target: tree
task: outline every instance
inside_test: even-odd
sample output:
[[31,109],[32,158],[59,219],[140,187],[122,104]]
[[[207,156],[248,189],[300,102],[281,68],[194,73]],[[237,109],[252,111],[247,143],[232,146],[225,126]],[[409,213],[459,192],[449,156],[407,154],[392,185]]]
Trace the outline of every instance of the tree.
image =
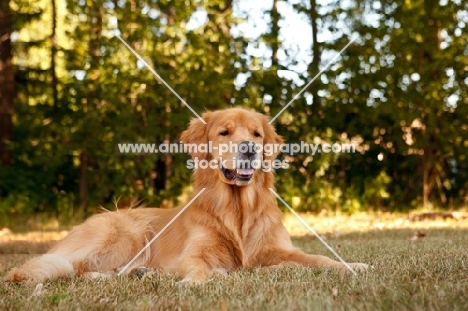
[[[139,197],[150,205],[168,207],[174,204],[189,184],[191,172],[185,166],[186,154],[122,154],[117,147],[119,143],[151,143],[176,142],[193,115],[114,35],[119,35],[159,73],[196,112],[234,105],[249,106],[274,117],[355,35],[358,39],[300,96],[273,123],[287,142],[330,143],[355,143],[356,153],[282,154],[282,160],[289,160],[289,169],[277,171],[278,190],[296,209],[318,211],[322,209],[352,211],[374,208],[403,211],[420,205],[454,207],[468,203],[468,121],[467,34],[463,29],[468,11],[465,1],[383,1],[363,0],[318,2],[314,0],[287,1],[275,0],[265,8],[263,18],[269,28],[257,38],[246,38],[237,25],[251,18],[250,13],[237,6],[243,4],[229,0],[126,1],[104,0],[95,2],[71,1],[44,0],[38,1],[11,0],[0,2],[0,165],[0,214],[43,212],[76,215],[75,205],[83,215],[94,210],[87,207],[108,202],[117,197]],[[295,50],[285,45],[282,28],[287,16],[281,9],[288,6],[309,22],[311,43],[306,69],[299,69],[302,60],[295,59]]]
[[[455,149],[453,141],[464,141],[466,136],[462,114],[466,111],[465,102],[466,84],[456,78],[454,68],[460,68],[464,61],[456,55],[461,52],[458,37],[466,38],[459,26],[467,9],[465,4],[456,2],[402,1],[355,1],[346,8],[337,8],[332,15],[348,24],[349,33],[359,34],[358,45],[350,47],[348,57],[344,58],[339,70],[325,73],[329,81],[337,80],[338,88],[331,93],[336,102],[335,110],[340,116],[331,120],[335,129],[345,124],[348,136],[362,138],[367,151],[361,156],[354,157],[348,176],[360,176],[354,183],[364,185],[358,179],[365,176],[375,178],[384,171],[392,180],[388,187],[393,205],[428,205],[429,201],[436,205],[445,205],[449,199],[447,195],[457,186],[448,176],[454,174],[454,168],[463,162],[458,160],[462,149]],[[458,99],[455,106],[450,99]],[[361,187],[360,192],[367,191]]]
[[13,141],[13,124],[14,102],[14,71],[12,57],[12,52],[11,35],[13,31],[12,26],[12,13],[9,1],[1,1],[0,4],[0,165],[4,166],[11,165],[13,161],[12,154],[9,144]]

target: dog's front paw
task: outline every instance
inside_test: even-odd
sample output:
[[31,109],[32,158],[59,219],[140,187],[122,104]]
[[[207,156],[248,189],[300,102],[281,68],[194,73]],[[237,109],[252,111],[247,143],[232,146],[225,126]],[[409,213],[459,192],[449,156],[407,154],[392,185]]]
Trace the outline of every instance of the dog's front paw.
[[115,274],[112,272],[86,272],[82,274],[85,277],[89,279],[107,279],[113,276]]
[[218,269],[213,269],[212,274],[212,276],[217,277],[226,277],[228,274],[230,270],[229,269],[221,268],[216,268]]
[[200,284],[204,283],[210,280],[210,277],[213,273],[205,269],[199,268],[194,268],[184,275],[182,280],[178,283],[199,284]]
[[139,268],[134,268],[134,269],[130,271],[129,275],[133,278],[141,279],[146,275],[149,273],[150,273],[154,270],[144,267],[137,267]]
[[6,276],[2,279],[6,282],[12,282],[19,283],[21,282],[34,283],[34,278],[18,268],[15,268],[6,274]]
[[177,282],[176,283],[176,284],[183,285],[202,285],[211,281],[212,280],[196,280],[189,278],[185,278]]

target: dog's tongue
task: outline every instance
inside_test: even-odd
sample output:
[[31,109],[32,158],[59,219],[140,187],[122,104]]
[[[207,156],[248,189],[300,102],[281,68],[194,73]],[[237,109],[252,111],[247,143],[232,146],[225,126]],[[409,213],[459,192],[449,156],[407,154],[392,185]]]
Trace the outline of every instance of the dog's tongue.
[[237,174],[240,175],[252,175],[254,171],[254,169],[239,169],[241,168],[237,169]]

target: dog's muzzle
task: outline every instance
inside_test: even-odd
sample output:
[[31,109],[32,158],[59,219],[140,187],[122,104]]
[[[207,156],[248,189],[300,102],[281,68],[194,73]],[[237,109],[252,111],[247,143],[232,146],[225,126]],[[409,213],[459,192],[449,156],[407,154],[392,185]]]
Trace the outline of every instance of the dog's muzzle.
[[248,141],[244,141],[238,145],[237,159],[235,161],[235,169],[229,169],[221,164],[220,168],[224,176],[228,180],[235,180],[243,182],[247,182],[250,181],[255,171],[258,167],[259,158],[255,143]]
[[234,180],[236,179],[242,181],[249,181],[252,177],[254,173],[255,169],[228,169],[223,166],[221,166],[221,171],[223,172],[224,176],[227,180]]

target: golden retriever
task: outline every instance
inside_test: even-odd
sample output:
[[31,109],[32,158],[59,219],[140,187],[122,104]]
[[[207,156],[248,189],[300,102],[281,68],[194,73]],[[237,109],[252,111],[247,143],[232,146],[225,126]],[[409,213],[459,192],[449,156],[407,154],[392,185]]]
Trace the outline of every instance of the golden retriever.
[[[268,144],[275,145],[281,144],[282,140],[268,122],[268,118],[260,113],[241,108],[231,108],[202,114],[206,124],[197,119],[192,120],[187,130],[182,133],[181,139],[184,144],[212,144],[211,151],[203,148],[189,150],[193,160],[207,160],[218,164],[204,169],[199,167],[194,170],[194,195],[205,189],[183,213],[131,264],[126,273],[142,267],[153,268],[163,273],[178,274],[185,281],[196,282],[209,280],[215,272],[232,270],[244,267],[270,266],[285,263],[294,263],[315,268],[319,267],[345,269],[344,264],[324,256],[307,254],[292,245],[289,235],[282,223],[282,214],[270,189],[274,187],[274,176],[272,172],[251,163],[273,161],[279,151],[266,153],[261,147]],[[41,282],[60,277],[98,272],[106,274],[122,268],[180,211],[180,207],[174,209],[140,208],[97,214],[75,228],[46,254],[28,261],[21,266],[10,271],[5,277],[5,281],[22,282]],[[366,264],[352,262],[351,267],[360,270],[368,268]],[[238,146],[237,150],[222,149],[223,144]],[[243,160],[246,167],[238,167],[237,160]]]

